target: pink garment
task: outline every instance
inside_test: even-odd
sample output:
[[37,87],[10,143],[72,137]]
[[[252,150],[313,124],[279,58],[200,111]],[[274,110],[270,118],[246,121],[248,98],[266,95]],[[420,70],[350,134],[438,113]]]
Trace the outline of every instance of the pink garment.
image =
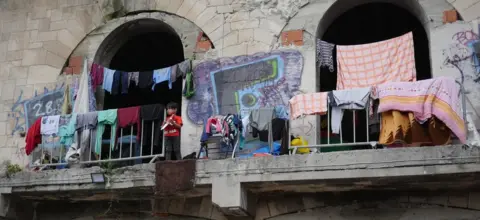
[[103,83],[103,77],[104,67],[98,64],[93,63],[91,67],[90,75],[92,80],[92,88],[95,89],[98,85],[102,85]]
[[416,119],[419,123],[425,122],[434,115],[446,125],[459,139],[462,143],[466,143],[466,129],[459,98],[460,92],[459,88],[453,78],[445,77],[440,77],[416,82],[392,82],[377,86],[376,90],[376,94],[380,100],[378,108],[378,113],[394,110],[409,112],[413,112]]
[[289,100],[290,112],[291,119],[295,119],[303,115],[308,115],[317,114],[324,115],[328,110],[328,101],[327,97],[328,93],[326,92],[321,92],[319,93],[310,93],[297,95],[293,97]]
[[222,125],[221,120],[215,117],[212,117],[207,120],[206,129],[206,133],[211,134],[211,126],[215,127],[216,132],[218,133],[222,131]]
[[361,88],[379,85],[388,82],[401,82],[416,81],[416,75],[413,38],[412,31],[402,36],[387,40],[374,43],[358,45],[346,46],[337,45],[337,90],[341,90],[357,88]]

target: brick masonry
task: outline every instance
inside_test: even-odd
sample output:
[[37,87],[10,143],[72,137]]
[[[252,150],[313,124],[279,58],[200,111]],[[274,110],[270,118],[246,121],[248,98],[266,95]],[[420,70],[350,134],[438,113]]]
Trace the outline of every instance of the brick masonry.
[[443,23],[445,24],[448,23],[452,23],[457,21],[458,19],[458,14],[456,10],[447,10],[449,11],[444,11],[443,19]]

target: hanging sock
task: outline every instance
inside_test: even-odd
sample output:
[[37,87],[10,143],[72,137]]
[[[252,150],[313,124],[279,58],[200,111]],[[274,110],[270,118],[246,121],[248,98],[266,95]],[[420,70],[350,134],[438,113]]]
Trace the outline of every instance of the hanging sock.
[[191,71],[186,73],[186,77],[185,84],[184,88],[183,95],[188,99],[194,96],[195,92],[195,90],[194,81],[193,76]]
[[333,50],[335,46],[336,45],[317,39],[317,44],[316,48],[317,54],[317,63],[318,61],[320,67],[328,67],[331,73],[332,72],[334,71],[333,54]]

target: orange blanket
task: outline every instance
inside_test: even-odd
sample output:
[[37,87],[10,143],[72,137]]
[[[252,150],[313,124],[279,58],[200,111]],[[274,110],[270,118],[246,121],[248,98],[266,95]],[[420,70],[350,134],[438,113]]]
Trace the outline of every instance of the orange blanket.
[[450,142],[451,132],[445,124],[433,116],[423,125],[419,124],[416,120],[413,113],[409,112],[391,111],[381,113],[381,130],[379,140],[379,144],[386,145],[397,144],[401,144],[405,146],[411,146],[434,145],[432,146],[444,145]]

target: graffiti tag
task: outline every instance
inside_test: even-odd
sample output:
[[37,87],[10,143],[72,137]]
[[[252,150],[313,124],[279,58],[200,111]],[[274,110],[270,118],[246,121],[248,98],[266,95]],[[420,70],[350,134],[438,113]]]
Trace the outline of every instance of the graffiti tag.
[[[445,58],[443,65],[447,67],[456,69],[460,76],[462,84],[465,80],[465,71],[466,71],[472,67],[477,68],[475,65],[474,59],[478,59],[477,58],[471,48],[471,44],[479,40],[479,36],[471,30],[466,31],[461,31],[453,34],[452,38],[453,42],[448,48],[443,50],[442,54]],[[480,73],[475,73],[473,81],[480,82]]]
[[29,99],[25,99],[23,91],[22,90],[12,106],[11,111],[8,115],[12,129],[11,134],[12,135],[16,132],[25,132],[32,123],[39,117],[50,115],[55,115],[60,114],[61,110],[61,106],[63,103],[63,89],[64,85],[63,84],[59,87],[57,87],[50,91],[46,86],[43,90],[43,93],[39,94],[36,90],[34,97]]

